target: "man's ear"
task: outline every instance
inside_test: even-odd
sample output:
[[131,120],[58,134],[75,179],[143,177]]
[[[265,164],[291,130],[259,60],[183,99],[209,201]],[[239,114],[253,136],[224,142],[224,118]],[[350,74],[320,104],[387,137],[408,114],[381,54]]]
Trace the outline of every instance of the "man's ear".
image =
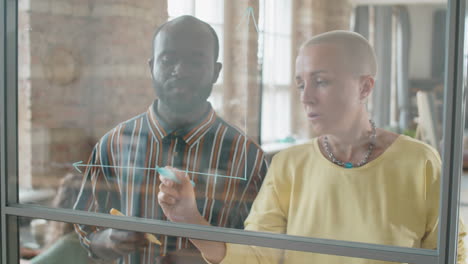
[[215,65],[214,69],[214,73],[212,82],[213,84],[216,83],[217,80],[221,71],[222,67],[222,63],[218,62],[216,62]]
[[361,82],[360,89],[360,100],[364,100],[368,98],[374,87],[375,83],[374,77],[370,75],[365,75],[367,76],[361,76],[360,79],[360,84]]

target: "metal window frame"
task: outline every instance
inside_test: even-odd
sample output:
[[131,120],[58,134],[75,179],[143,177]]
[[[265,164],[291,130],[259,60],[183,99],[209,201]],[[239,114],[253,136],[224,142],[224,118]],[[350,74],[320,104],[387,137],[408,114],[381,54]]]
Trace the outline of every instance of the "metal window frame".
[[[6,20],[5,6],[3,2],[0,2],[0,102],[5,102],[5,98],[4,94],[5,88],[5,74],[4,70],[5,66],[5,49],[4,45],[5,41],[5,24],[6,26],[5,18]],[[2,104],[2,107],[0,107],[0,175],[6,174],[4,163],[5,149],[2,143],[6,142],[4,136],[5,128],[4,124],[5,116],[5,104]],[[5,215],[3,212],[3,195],[0,195],[0,232],[3,233],[4,219]],[[0,263],[4,263],[3,259],[4,241],[2,236],[0,234]],[[0,192],[3,192],[3,177],[0,181]]]
[[19,248],[18,233],[17,216],[6,214],[6,209],[9,203],[13,203],[18,201],[17,185],[18,165],[17,122],[17,22],[18,6],[16,0],[1,0],[2,18],[3,40],[0,48],[3,52],[4,59],[1,65],[1,71],[3,75],[3,80],[0,94],[0,98],[3,99],[3,110],[1,122],[3,125],[0,132],[2,142],[0,142],[1,148],[2,169],[1,172],[1,203],[0,207],[1,213],[1,220],[2,258],[2,263],[18,263]]
[[466,0],[450,0],[448,5],[447,22],[445,69],[444,116],[443,137],[444,141],[443,158],[443,168],[441,182],[441,200],[439,212],[440,218],[438,245],[439,259],[439,263],[456,263],[457,257],[458,225],[459,221],[460,187],[462,168],[463,138],[464,124],[464,86],[463,81],[464,69],[463,60],[465,16],[466,12]]
[[446,73],[445,114],[444,133],[443,174],[441,188],[441,222],[439,230],[439,245],[438,250],[407,248],[303,237],[211,227],[172,223],[163,221],[135,218],[124,218],[108,215],[61,209],[55,209],[18,203],[18,151],[17,128],[17,52],[17,39],[18,33],[17,22],[18,0],[0,0],[0,57],[2,61],[0,65],[0,100],[3,104],[0,119],[1,124],[0,129],[0,166],[1,179],[0,184],[1,264],[18,263],[19,246],[18,241],[18,217],[38,218],[91,225],[102,226],[141,232],[148,232],[225,242],[336,255],[420,264],[434,263],[455,263],[456,259],[459,194],[461,171],[461,142],[463,130],[463,102],[462,98],[463,56],[463,37],[465,0],[449,0],[448,7]]

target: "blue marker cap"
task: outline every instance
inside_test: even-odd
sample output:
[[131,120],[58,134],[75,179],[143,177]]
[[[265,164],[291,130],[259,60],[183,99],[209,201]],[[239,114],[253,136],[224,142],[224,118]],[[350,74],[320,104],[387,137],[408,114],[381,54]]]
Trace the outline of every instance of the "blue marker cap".
[[[159,174],[163,176],[163,177],[173,181],[179,184],[181,183],[179,179],[177,178],[173,172],[165,168],[159,167],[158,166],[157,170]],[[193,187],[195,187],[195,183],[191,180],[190,181]]]

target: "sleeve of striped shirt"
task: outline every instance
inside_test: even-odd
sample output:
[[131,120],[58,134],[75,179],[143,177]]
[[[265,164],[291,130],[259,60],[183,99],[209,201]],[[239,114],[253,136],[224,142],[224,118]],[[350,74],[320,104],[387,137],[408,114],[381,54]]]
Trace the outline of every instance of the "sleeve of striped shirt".
[[[103,143],[102,139],[94,148],[86,167],[84,167],[84,177],[79,195],[74,207],[74,210],[78,210],[82,211],[91,212],[108,213],[112,206],[112,199],[113,187],[109,182],[106,176],[106,172],[101,161],[107,159],[102,159],[101,155],[103,154],[100,150]],[[88,252],[89,256],[95,258],[90,249],[91,239],[94,234],[100,231],[99,227],[75,224],[75,229],[80,239],[81,243]]]

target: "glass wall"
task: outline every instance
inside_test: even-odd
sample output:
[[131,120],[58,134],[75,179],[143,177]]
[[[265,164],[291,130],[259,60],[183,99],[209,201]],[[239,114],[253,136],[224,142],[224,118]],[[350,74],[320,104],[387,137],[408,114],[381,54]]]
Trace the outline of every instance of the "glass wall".
[[[19,239],[20,243],[19,252],[21,264],[38,264],[45,263],[50,264],[61,263],[67,256],[74,255],[72,263],[95,263],[93,259],[88,256],[88,252],[80,245],[78,236],[73,230],[74,223],[48,221],[44,219],[34,219],[22,217],[19,218],[20,226]],[[144,241],[141,252],[144,260],[142,263],[155,263],[149,260],[153,259],[160,263],[205,263],[202,255],[196,250],[192,248],[187,248],[176,253],[172,252],[162,252],[157,245],[148,241]],[[319,254],[309,253],[291,250],[285,251],[278,249],[263,247],[254,247],[236,244],[232,244],[231,247],[238,247],[239,251],[235,252],[235,258],[239,261],[244,261],[248,262],[254,252],[261,252],[262,258],[267,261],[275,259],[277,255],[284,255],[287,257],[296,259],[295,263],[303,263],[308,259],[315,258],[329,260],[330,256],[323,254]],[[365,261],[364,259],[336,256],[332,256],[333,261],[348,262]],[[180,238],[181,243],[185,243],[190,240],[187,238]],[[384,262],[375,260],[371,263],[398,263],[396,262]],[[146,236],[142,233],[134,233],[135,236]],[[114,263],[110,260],[105,260],[100,263]]]
[[[3,249],[2,258],[19,262],[11,251],[17,251],[24,260],[47,250],[59,240],[72,235],[78,249],[93,258],[122,263],[151,263],[167,255],[203,252],[209,260],[273,262],[378,263],[374,260],[433,264],[443,258],[465,258],[463,216],[451,202],[458,198],[462,146],[452,144],[462,140],[459,114],[462,85],[459,66],[466,67],[457,55],[463,48],[463,31],[455,31],[459,9],[465,6],[461,1],[378,5],[341,1],[198,1],[89,1],[19,0],[14,3],[3,1],[6,24],[4,69],[6,76],[2,92],[5,110],[2,144],[2,232],[12,225],[19,231],[19,248]],[[57,230],[66,230],[53,239],[41,237],[40,233],[54,234]],[[279,249],[260,250],[247,244]],[[41,218],[78,224],[47,222]],[[141,233],[119,232],[119,228]],[[333,255],[356,257],[347,260]],[[4,236],[15,241],[13,233]],[[202,239],[194,242],[185,237]]]

